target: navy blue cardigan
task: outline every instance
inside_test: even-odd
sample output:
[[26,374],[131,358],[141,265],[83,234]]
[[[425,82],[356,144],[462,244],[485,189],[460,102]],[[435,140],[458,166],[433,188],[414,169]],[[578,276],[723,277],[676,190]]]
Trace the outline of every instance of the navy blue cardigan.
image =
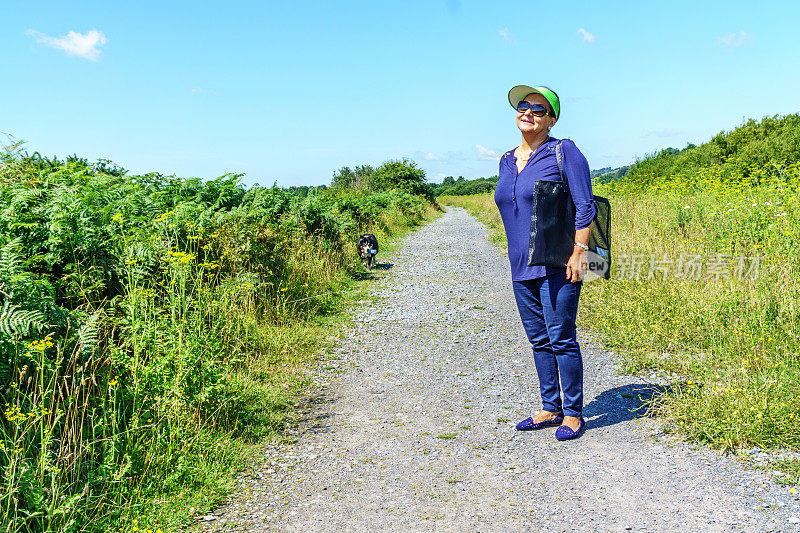
[[[565,275],[565,269],[541,266],[527,267],[533,195],[533,183],[538,180],[560,181],[555,151],[555,146],[559,139],[549,137],[529,159],[524,169],[518,174],[513,150],[505,153],[501,158],[499,166],[499,181],[495,190],[494,198],[500,213],[508,240],[508,251],[513,281],[519,281],[534,279],[559,272]],[[596,207],[593,197],[588,161],[570,139],[562,139],[563,168],[576,209],[575,228],[581,229],[589,226],[596,213]]]

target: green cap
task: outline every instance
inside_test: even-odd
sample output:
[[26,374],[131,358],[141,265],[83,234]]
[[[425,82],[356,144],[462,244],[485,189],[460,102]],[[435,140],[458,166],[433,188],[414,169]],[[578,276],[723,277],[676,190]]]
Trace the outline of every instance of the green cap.
[[560,102],[557,94],[549,88],[545,86],[541,86],[533,87],[525,85],[517,85],[510,90],[508,94],[509,103],[516,111],[518,103],[521,101],[528,95],[532,93],[537,93],[542,95],[546,98],[555,114],[555,118],[558,119],[560,114]]

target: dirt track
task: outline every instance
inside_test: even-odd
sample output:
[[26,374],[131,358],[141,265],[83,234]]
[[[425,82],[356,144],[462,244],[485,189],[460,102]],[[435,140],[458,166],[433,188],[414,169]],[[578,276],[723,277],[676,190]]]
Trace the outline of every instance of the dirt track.
[[657,422],[642,418],[639,397],[650,393],[643,379],[617,375],[613,356],[579,332],[585,368],[585,434],[575,441],[556,442],[553,428],[521,434],[514,430],[515,423],[539,409],[538,381],[513,298],[507,258],[487,243],[485,228],[459,208],[452,208],[442,217],[411,235],[393,256],[378,258],[389,270],[373,287],[377,302],[365,303],[348,335],[318,375],[322,392],[297,430],[299,437],[296,445],[270,448],[263,464],[242,478],[242,492],[198,527],[205,531],[708,531],[799,531],[800,501],[761,471],[746,470],[732,458],[677,442],[661,433]]

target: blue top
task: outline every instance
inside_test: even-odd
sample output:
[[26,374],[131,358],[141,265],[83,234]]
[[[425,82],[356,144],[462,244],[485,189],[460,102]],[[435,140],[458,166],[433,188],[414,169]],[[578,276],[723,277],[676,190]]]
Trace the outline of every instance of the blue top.
[[[565,268],[538,266],[527,266],[530,235],[534,182],[538,180],[560,181],[555,149],[558,139],[549,137],[532,155],[521,172],[517,176],[516,159],[512,150],[502,155],[499,165],[499,180],[494,193],[494,198],[501,216],[507,237],[509,257],[513,281],[531,280],[559,272],[566,276]],[[563,169],[576,208],[575,229],[588,228],[596,213],[596,206],[593,197],[588,161],[570,139],[562,139]]]

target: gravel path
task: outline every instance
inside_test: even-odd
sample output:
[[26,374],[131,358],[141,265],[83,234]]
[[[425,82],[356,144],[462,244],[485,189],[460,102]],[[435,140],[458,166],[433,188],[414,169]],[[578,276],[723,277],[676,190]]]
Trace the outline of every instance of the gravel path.
[[201,519],[198,531],[223,531],[799,531],[800,500],[763,472],[743,468],[736,460],[713,451],[680,443],[660,432],[658,423],[642,417],[640,397],[650,391],[643,379],[617,375],[613,355],[579,331],[585,368],[585,434],[575,441],[557,442],[552,428],[528,433],[515,432],[514,424],[539,409],[538,385],[531,353],[514,304],[507,258],[487,242],[486,228],[459,208],[449,208],[445,215],[409,236],[393,256],[379,258],[393,267],[371,289],[377,301],[365,302],[347,336],[318,374],[322,395],[312,399],[304,421],[294,430],[299,438],[294,445],[270,447],[264,461],[241,479],[241,491],[221,510]]

